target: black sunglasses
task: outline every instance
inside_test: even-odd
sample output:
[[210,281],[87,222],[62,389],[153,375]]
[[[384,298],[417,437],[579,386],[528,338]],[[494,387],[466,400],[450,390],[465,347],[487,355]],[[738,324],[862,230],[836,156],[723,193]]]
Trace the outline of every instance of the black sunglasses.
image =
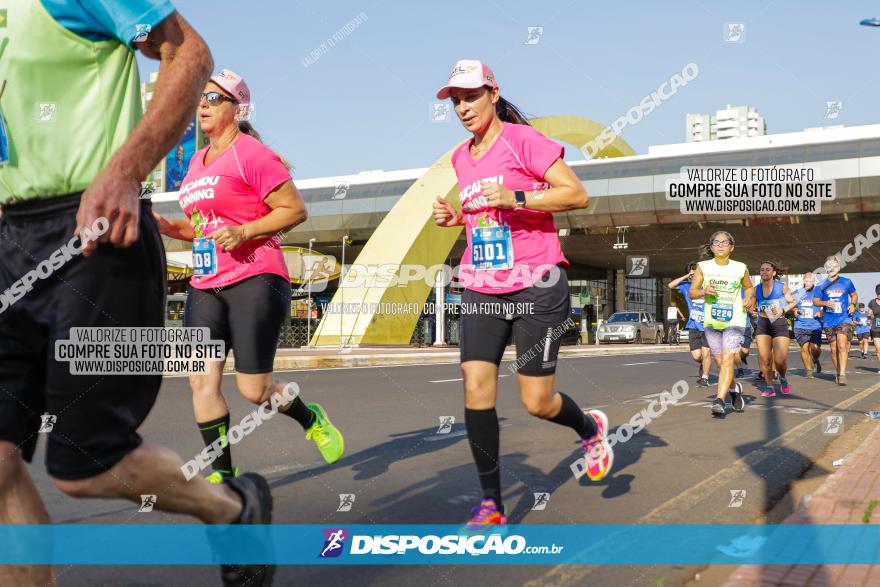
[[228,101],[234,103],[237,101],[224,95],[218,92],[211,91],[213,92],[205,92],[201,93],[201,99],[206,100],[208,104],[212,106],[216,106],[223,101]]

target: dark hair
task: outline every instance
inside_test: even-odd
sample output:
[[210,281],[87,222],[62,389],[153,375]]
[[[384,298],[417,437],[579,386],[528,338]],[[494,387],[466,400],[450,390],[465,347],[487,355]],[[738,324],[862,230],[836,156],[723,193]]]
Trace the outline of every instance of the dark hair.
[[526,125],[531,126],[527,118],[517,107],[502,97],[499,96],[499,100],[496,104],[496,113],[501,120],[508,123]]
[[707,244],[701,245],[698,250],[698,258],[701,260],[709,260],[714,259],[714,254],[711,250],[711,245],[716,236],[721,235],[726,235],[730,241],[731,245],[736,244],[733,235],[726,231],[720,230],[711,234],[708,240]]
[[261,136],[248,121],[238,121],[238,127],[239,131],[250,136],[254,138],[260,142],[263,142]]
[[696,269],[698,264],[696,263],[698,262],[691,262],[686,265],[686,273],[688,273],[691,271]]
[[765,264],[769,264],[773,269],[776,273],[776,278],[782,278],[788,270],[788,268],[782,265],[778,261],[768,260],[761,261],[761,265]]
[[[260,133],[247,121],[238,121],[238,127],[239,131],[252,137],[261,143],[263,142]],[[288,170],[292,170],[293,167],[286,158],[279,154],[282,163]]]
[[880,284],[877,284],[875,287],[875,294],[880,294]]

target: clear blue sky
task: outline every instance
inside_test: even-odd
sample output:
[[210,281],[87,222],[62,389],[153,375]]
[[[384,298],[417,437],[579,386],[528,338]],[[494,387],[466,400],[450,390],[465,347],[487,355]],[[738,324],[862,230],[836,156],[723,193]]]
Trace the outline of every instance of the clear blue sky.
[[[639,123],[624,130],[623,137],[641,154],[652,144],[684,142],[685,113],[710,113],[729,104],[755,106],[765,118],[769,133],[797,131],[826,124],[860,125],[878,122],[877,97],[880,85],[876,56],[880,46],[880,29],[858,26],[860,19],[880,15],[880,4],[866,1],[814,2],[787,0],[719,2],[713,0],[668,2],[518,2],[498,0],[452,1],[434,3],[376,0],[345,2],[180,0],[175,5],[209,43],[218,69],[225,66],[243,75],[251,88],[256,109],[255,125],[269,144],[295,164],[295,177],[308,178],[351,173],[369,169],[397,169],[428,166],[465,135],[458,122],[432,123],[429,116],[436,89],[444,84],[457,58],[479,58],[493,67],[504,95],[530,115],[575,114],[609,124],[689,62],[698,64],[701,75]],[[302,59],[361,12],[368,19],[308,68],[302,65]],[[745,22],[745,42],[736,44],[723,42],[724,22]],[[841,100],[844,106],[837,121],[824,120],[826,100]],[[529,25],[545,27],[539,44],[525,45]],[[140,57],[142,77],[157,69],[157,63]],[[582,158],[574,149],[568,149],[567,159]]]
[[[456,59],[481,58],[494,69],[504,96],[530,115],[580,115],[608,125],[690,62],[699,65],[699,76],[635,126],[625,127],[622,137],[641,154],[651,145],[684,142],[686,113],[710,113],[727,105],[753,105],[765,117],[768,133],[792,132],[829,124],[861,125],[880,122],[878,113],[880,29],[858,26],[861,19],[880,15],[880,3],[867,1],[809,2],[804,0],[635,2],[598,3],[582,1],[528,2],[498,0],[452,1],[433,3],[392,0],[343,1],[326,4],[308,1],[266,0],[179,0],[175,6],[209,43],[217,69],[227,67],[246,77],[257,109],[254,123],[268,144],[294,163],[296,179],[355,173],[363,170],[426,167],[467,135],[456,120],[435,124],[429,117],[436,90],[445,83]],[[302,60],[361,12],[367,19],[313,64],[304,68]],[[846,274],[855,279],[861,300],[870,299],[880,274]],[[726,22],[745,23],[744,43],[726,43],[722,37]],[[837,120],[824,119],[828,99],[844,102]],[[526,45],[527,27],[545,27],[538,44]],[[158,63],[139,57],[144,80]],[[577,150],[568,148],[567,159],[583,158]]]

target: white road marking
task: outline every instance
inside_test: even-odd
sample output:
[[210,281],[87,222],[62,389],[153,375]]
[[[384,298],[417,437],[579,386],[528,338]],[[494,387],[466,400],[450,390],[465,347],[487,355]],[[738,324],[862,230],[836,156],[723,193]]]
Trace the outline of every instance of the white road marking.
[[656,361],[652,361],[648,362],[641,362],[633,363],[623,364],[620,366],[632,366],[641,365],[654,364],[658,362]]
[[[439,383],[452,382],[463,381],[463,378],[453,378],[455,379],[435,380],[429,381],[429,383]],[[501,378],[507,377],[510,375],[504,374],[498,376],[499,380]]]

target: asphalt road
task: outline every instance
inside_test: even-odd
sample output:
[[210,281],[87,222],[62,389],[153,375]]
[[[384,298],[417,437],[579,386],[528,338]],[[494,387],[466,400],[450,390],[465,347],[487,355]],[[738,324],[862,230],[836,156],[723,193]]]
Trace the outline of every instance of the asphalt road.
[[[529,416],[519,402],[515,376],[500,379],[498,409],[501,420],[502,479],[511,522],[530,524],[647,523],[750,523],[786,496],[787,485],[810,467],[836,436],[825,433],[827,415],[841,415],[844,430],[880,399],[876,359],[850,359],[848,387],[837,387],[829,377],[805,380],[798,354],[790,353],[792,396],[762,399],[750,379],[743,379],[749,404],[744,413],[731,413],[723,420],[711,418],[708,404],[715,390],[696,387],[696,368],[687,353],[659,354],[646,349],[646,354],[567,359],[559,362],[557,388],[574,397],[584,408],[601,407],[615,428],[648,405],[653,397],[682,379],[690,386],[687,396],[626,442],[616,445],[614,471],[600,483],[575,478],[569,466],[581,453],[571,430]],[[320,401],[346,438],[346,457],[328,467],[296,423],[280,415],[234,446],[235,465],[265,474],[274,489],[276,523],[327,524],[461,523],[479,498],[478,483],[464,432],[462,386],[457,364],[282,372],[277,378],[299,383],[305,401]],[[278,569],[277,585],[495,585],[654,585],[662,577],[666,586],[678,584],[694,569],[664,567],[414,566],[374,566],[348,567],[289,566]],[[123,501],[80,501],[62,495],[45,475],[40,452],[31,468],[54,522],[66,523],[184,523],[192,520],[159,512],[137,513],[137,506]],[[217,567],[88,567],[56,568],[60,585],[220,585]],[[188,460],[203,448],[192,418],[189,389],[183,377],[165,380],[159,401],[141,431],[146,439],[172,447]],[[238,396],[232,376],[223,381],[234,424],[253,408]],[[352,510],[338,513],[340,494],[355,494]],[[546,509],[533,511],[534,493],[550,493]],[[456,418],[448,433],[438,434],[442,417]],[[731,508],[731,492],[743,490],[744,499]],[[318,548],[313,543],[290,548]],[[584,536],[585,546],[596,537]]]

